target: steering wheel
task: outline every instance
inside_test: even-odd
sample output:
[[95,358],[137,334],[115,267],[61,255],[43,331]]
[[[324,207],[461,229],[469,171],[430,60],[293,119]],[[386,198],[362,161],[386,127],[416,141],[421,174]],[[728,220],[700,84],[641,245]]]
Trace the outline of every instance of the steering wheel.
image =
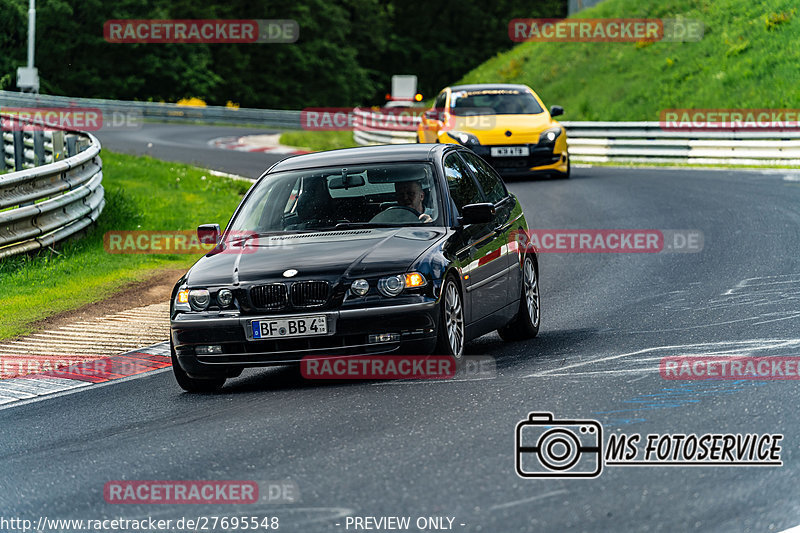
[[411,207],[407,206],[395,205],[397,206],[392,206],[386,209],[385,211],[387,212],[393,210],[400,210],[400,209],[409,211],[415,215],[417,217],[418,217],[422,214],[417,211],[417,210]]
[[395,205],[397,206],[392,206],[379,213],[372,218],[371,222],[382,223],[380,222],[392,223],[415,222],[419,222],[419,218],[421,214],[411,207]]

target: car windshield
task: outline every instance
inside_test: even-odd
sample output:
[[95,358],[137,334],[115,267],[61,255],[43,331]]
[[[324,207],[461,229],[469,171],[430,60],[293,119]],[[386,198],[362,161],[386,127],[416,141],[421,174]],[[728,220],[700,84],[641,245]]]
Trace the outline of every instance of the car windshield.
[[487,114],[505,115],[510,114],[538,114],[544,111],[532,94],[526,91],[511,89],[485,89],[472,91],[455,91],[451,96],[451,109],[455,115],[465,116]]
[[384,227],[441,225],[441,211],[437,196],[432,165],[426,163],[378,164],[280,172],[265,178],[249,196],[230,226],[232,231],[261,233],[270,232],[287,232],[308,230],[321,231],[351,227]]

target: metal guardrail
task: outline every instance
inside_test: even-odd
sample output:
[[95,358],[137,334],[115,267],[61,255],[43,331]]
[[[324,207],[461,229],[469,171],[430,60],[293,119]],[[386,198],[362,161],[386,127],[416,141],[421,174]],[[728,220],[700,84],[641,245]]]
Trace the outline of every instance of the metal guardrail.
[[[105,204],[102,176],[101,146],[97,138],[88,133],[55,131],[46,132],[26,131],[3,132],[3,151],[7,155],[6,133],[11,134],[12,158],[17,169],[22,165],[21,160],[29,159],[33,164],[37,162],[46,164],[0,175],[0,259],[49,246],[82,230],[97,220]],[[66,143],[69,157],[56,162],[47,162],[46,147],[50,138],[51,160],[60,158]],[[24,134],[29,134],[32,143],[18,142],[25,139]],[[0,121],[14,119],[0,114]]]
[[[412,143],[416,142],[416,131],[389,130],[377,131],[373,128],[368,128],[364,126],[364,122],[372,124],[382,122],[382,114],[371,110],[361,109],[356,108],[352,111],[355,116],[353,134],[355,142],[363,145],[378,144],[397,144]],[[419,117],[406,117],[405,120],[416,125],[420,121]]]
[[662,129],[660,122],[563,122],[568,134],[568,146],[571,159],[577,162],[674,162],[694,164],[757,165],[800,165],[800,131],[777,131],[768,129],[757,131],[679,131]]
[[[800,165],[800,131],[673,131],[662,129],[660,122],[598,122],[566,121],[562,123],[568,134],[568,149],[573,162],[674,162],[696,164],[758,165]],[[360,126],[357,119],[353,139],[360,144],[392,144],[416,142],[416,131],[377,130]],[[354,110],[354,115],[366,119],[379,119],[379,114],[373,111]]]
[[[657,122],[588,122],[569,121],[561,123],[567,128],[569,153],[574,162],[675,162],[699,164],[761,165],[800,165],[800,131],[667,131]],[[105,113],[135,113],[144,118],[171,121],[194,121],[214,123],[256,124],[291,129],[301,129],[301,111],[234,108],[216,106],[190,107],[175,104],[77,98],[0,91],[0,112],[3,106],[51,108],[77,107],[98,109]],[[391,144],[415,142],[416,131],[384,130],[360,127],[356,120],[353,139],[360,144]],[[355,109],[355,117],[373,118],[381,114],[370,110]]]
[[2,155],[2,161],[0,161],[0,169],[5,168],[6,171],[17,171],[47,164],[63,159],[70,149],[75,154],[80,150],[78,143],[82,140],[79,135],[66,133],[62,131],[2,131],[2,118],[0,118],[0,144]]
[[116,113],[125,114],[132,114],[145,119],[155,119],[165,121],[191,122],[196,121],[214,123],[254,124],[295,129],[301,129],[301,111],[291,110],[276,110],[226,107],[222,106],[191,107],[168,103],[127,101],[40,95],[7,91],[0,91],[0,113],[3,106],[26,108],[66,108],[73,107],[99,109],[108,119]]

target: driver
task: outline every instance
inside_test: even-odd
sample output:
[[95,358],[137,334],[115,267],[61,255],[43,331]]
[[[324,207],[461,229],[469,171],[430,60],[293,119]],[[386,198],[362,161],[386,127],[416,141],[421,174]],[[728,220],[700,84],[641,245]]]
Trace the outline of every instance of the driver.
[[425,197],[425,193],[419,181],[407,181],[403,182],[396,182],[395,187],[396,197],[398,205],[412,209],[419,214],[419,220],[425,223],[432,222],[432,217],[426,211],[423,201]]

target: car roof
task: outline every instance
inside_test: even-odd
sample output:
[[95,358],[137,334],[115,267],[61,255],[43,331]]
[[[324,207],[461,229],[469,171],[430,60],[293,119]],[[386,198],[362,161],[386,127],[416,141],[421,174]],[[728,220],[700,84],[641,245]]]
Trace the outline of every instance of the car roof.
[[465,85],[456,85],[450,87],[451,91],[458,91],[487,90],[513,89],[518,90],[529,90],[528,86],[521,84],[467,84]]
[[450,145],[442,144],[410,144],[368,146],[333,150],[295,156],[282,160],[269,169],[269,173],[291,170],[297,170],[332,166],[415,161],[433,161]]

